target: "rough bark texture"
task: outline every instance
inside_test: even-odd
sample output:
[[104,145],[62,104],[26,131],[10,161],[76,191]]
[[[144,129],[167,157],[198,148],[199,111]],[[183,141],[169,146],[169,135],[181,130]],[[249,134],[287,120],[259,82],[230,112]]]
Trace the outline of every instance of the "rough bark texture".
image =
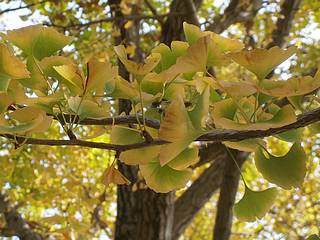
[[[117,191],[117,214],[115,234],[115,239],[118,240],[172,240],[173,211],[174,209],[174,193],[163,194],[159,194],[149,189],[139,189],[139,184],[137,184],[138,188],[135,192],[132,189],[132,185],[126,186],[118,186]],[[142,54],[140,50],[139,25],[140,25],[139,21],[135,21],[129,31],[124,28],[124,22],[119,21],[114,24],[120,29],[121,35],[117,40],[116,44],[133,42],[136,47],[136,51],[135,60],[140,62],[142,59]],[[134,183],[138,182],[138,168],[135,166],[128,166],[122,163],[118,163],[119,170]],[[131,103],[127,100],[121,100],[119,103],[119,113],[124,112],[128,115],[131,110]],[[113,0],[108,2],[112,7],[113,13],[117,16],[121,16],[122,14],[119,8],[120,0]],[[126,79],[129,81],[129,74],[121,63],[119,70],[119,73]]]
[[[240,177],[240,172],[236,164],[230,155],[224,160],[226,161],[224,169],[223,174],[222,182],[220,188],[220,193],[218,202],[217,207],[217,212],[215,221],[214,234],[213,240],[229,240],[231,233],[232,222],[233,216],[233,205],[234,205]],[[235,151],[230,151],[234,157],[237,163],[240,168],[248,156],[248,154],[243,152]]]
[[180,17],[174,16],[169,16],[163,26],[161,36],[161,42],[162,42],[170,46],[171,42],[174,40],[180,40],[184,39],[183,29],[183,25],[182,27],[184,21],[197,25],[199,24],[197,17],[196,11],[198,10],[201,5],[203,0],[173,0],[170,6],[170,11],[171,13],[176,12],[182,13],[185,15],[183,16],[178,16]]
[[4,217],[6,221],[6,225],[5,228],[1,229],[1,234],[2,236],[11,237],[15,236],[20,238],[22,240],[39,240],[43,239],[42,236],[32,230],[15,208],[11,206],[5,195],[0,193],[0,212]]
[[[175,204],[173,232],[174,239],[178,239],[190,223],[196,214],[212,196],[216,192],[220,186],[222,178],[222,173],[221,169],[223,169],[225,162],[225,155],[223,154],[214,160],[213,164],[203,172],[199,178],[190,186],[182,196],[177,199]],[[214,152],[214,148],[209,148],[210,152]]]

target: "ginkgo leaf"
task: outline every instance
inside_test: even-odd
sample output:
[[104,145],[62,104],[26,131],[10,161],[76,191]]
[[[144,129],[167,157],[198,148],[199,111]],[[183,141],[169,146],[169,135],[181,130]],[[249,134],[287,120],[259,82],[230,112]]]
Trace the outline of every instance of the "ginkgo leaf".
[[198,40],[200,38],[205,36],[210,35],[211,40],[223,51],[226,52],[236,52],[244,48],[244,44],[240,41],[235,39],[230,39],[222,36],[213,32],[209,31],[202,32],[200,28],[198,26],[184,22],[183,27],[187,42],[190,44],[192,44]]
[[46,57],[42,59],[39,63],[39,65],[46,76],[51,77],[60,81],[63,81],[63,77],[52,67],[64,65],[74,65],[74,63],[71,59],[61,56],[49,56],[51,57]]
[[125,47],[123,45],[119,45],[114,47],[114,49],[121,62],[122,62],[130,73],[137,75],[145,75],[150,72],[157,66],[161,59],[161,55],[160,54],[155,52],[150,54],[145,60],[145,63],[137,63],[133,61],[128,59]]
[[271,188],[261,191],[253,191],[246,186],[245,188],[245,192],[241,200],[235,204],[234,209],[235,214],[237,218],[241,221],[245,221],[249,222],[256,221],[257,218],[260,219],[264,216],[271,207],[273,204],[278,192],[276,188]]
[[109,167],[104,171],[104,172],[102,176],[102,183],[107,186],[112,183],[115,184],[119,185],[128,184],[126,185],[130,184],[130,181],[117,169],[113,166]]
[[276,46],[267,50],[265,49],[242,50],[241,52],[233,53],[227,55],[240,65],[244,67],[255,74],[260,80],[264,79],[272,70],[291,56],[296,53],[296,47],[291,47],[286,50],[283,50]]
[[103,94],[104,91],[107,86],[107,89],[111,89],[115,87],[115,79],[118,73],[118,68],[111,65],[111,63],[104,62],[100,62],[94,59],[90,59],[88,63],[88,74],[87,78],[85,82],[85,87],[86,91],[90,91],[94,90],[98,93]]
[[[292,123],[296,121],[296,116],[294,110],[291,105],[287,105],[283,107],[279,110],[273,115],[269,113],[265,115],[269,115],[273,117],[266,119],[262,118],[258,119],[259,121],[252,123],[238,122],[235,118],[237,111],[237,107],[232,99],[229,98],[218,102],[214,104],[214,108],[212,112],[212,116],[215,124],[217,128],[231,129],[236,130],[266,130],[272,128],[281,127]],[[241,114],[238,115],[241,116]]]
[[160,155],[160,163],[162,166],[166,164],[172,160],[177,156],[185,149],[187,148],[192,141],[202,134],[202,132],[195,130],[190,119],[186,109],[182,98],[178,96],[178,97],[173,100],[166,110],[164,119],[161,122],[159,132],[159,138],[166,141],[173,142],[161,146]]
[[300,145],[300,143],[294,143],[290,149],[288,153],[283,156],[274,156],[260,148],[256,151],[255,156],[255,164],[258,170],[263,176],[266,179],[270,182],[276,184],[281,187],[285,189],[290,189],[293,187],[301,187],[303,183],[304,178],[306,174],[306,161],[307,157],[303,149]]
[[201,38],[196,42],[188,48],[187,53],[186,55],[181,56],[177,58],[176,62],[177,63],[173,65],[167,70],[169,71],[176,74],[187,73],[192,73],[197,72],[206,71],[207,62],[208,50],[208,45],[209,37],[205,37]]
[[12,54],[8,48],[4,44],[0,44],[0,93],[2,92],[6,92],[9,85],[11,79],[21,79],[29,77],[29,72],[27,69],[25,64],[19,59]]
[[175,64],[176,60],[176,56],[174,54],[168,46],[162,43],[152,49],[152,53],[157,53],[161,54],[161,59],[159,65],[160,66],[160,70],[159,72],[163,71],[167,69],[174,64]]
[[248,139],[236,142],[231,142],[227,141],[223,142],[226,146],[230,148],[235,149],[242,151],[249,152],[254,152],[256,151],[258,147],[262,146],[266,147],[266,142],[261,139],[254,138],[252,139]]
[[190,118],[192,122],[194,127],[199,129],[205,127],[205,122],[209,112],[209,99],[210,87],[208,86],[203,90],[202,94],[199,94],[197,101],[192,111],[188,112]]
[[213,32],[209,31],[202,32],[199,27],[185,22],[183,24],[184,32],[186,36],[186,40],[187,40],[189,44],[194,44],[200,38],[207,36],[209,37],[208,46],[208,51],[207,66],[220,66],[224,65],[229,62],[229,59],[225,56],[225,52],[236,52],[242,49],[244,45],[241,41],[227,38]]
[[303,136],[303,129],[301,128],[297,128],[299,129],[295,129],[278,134],[274,137],[276,137],[282,140],[289,142],[295,142],[300,141],[302,136]]
[[179,170],[180,171],[184,170],[190,166],[196,164],[199,160],[199,155],[198,157],[199,151],[200,150],[196,147],[189,147],[191,148],[187,148],[183,151],[180,154],[167,164],[170,167],[175,170]]
[[183,188],[190,179],[193,172],[189,168],[182,171],[178,171],[173,169],[166,165],[165,166],[161,166],[158,158],[156,158],[152,160],[147,164],[140,164],[139,166],[141,173],[145,180],[148,187],[152,189],[156,192],[165,193],[176,189]]
[[107,93],[111,96],[115,98],[129,99],[131,100],[137,98],[139,98],[139,91],[129,82],[122,78],[123,77],[118,76],[115,80],[115,84],[113,87],[111,84],[107,85]]
[[99,106],[96,102],[86,99],[82,99],[79,97],[70,97],[68,100],[68,104],[71,110],[81,118],[79,119],[89,118],[100,119],[104,118],[108,116],[108,110],[109,109],[104,106]]
[[48,84],[46,79],[43,73],[38,60],[32,57],[28,57],[27,60],[27,65],[28,69],[30,72],[30,77],[28,78],[19,80],[20,83],[24,86],[32,89],[41,91],[42,93],[46,93],[46,92],[48,88]]
[[287,80],[277,81],[273,81],[268,79],[260,81],[259,88],[260,92],[261,92],[267,95],[277,97],[290,97],[295,96],[304,95],[313,91],[319,88],[320,86],[320,75],[319,78],[313,78],[310,76],[302,76],[300,77],[293,77]]
[[113,144],[125,145],[130,144],[139,143],[144,141],[143,137],[140,132],[136,129],[126,127],[122,126],[113,126],[111,131],[110,138],[110,142]]
[[60,50],[71,42],[73,38],[64,35],[59,33],[53,28],[45,27],[41,25],[34,25],[10,31],[7,32],[7,39],[22,50],[26,55],[33,55],[36,59],[40,60],[45,57],[49,56]]
[[[128,150],[120,153],[119,159],[125,163],[129,165],[143,164],[147,164],[151,160],[159,155],[160,150],[160,146],[152,146],[148,147],[140,148],[138,149]],[[121,126],[113,126],[111,132],[111,137],[110,142],[113,144],[117,144],[124,145],[138,143],[143,142],[144,140],[139,130]]]
[[53,67],[57,72],[59,74],[63,77],[64,81],[63,82],[73,94],[82,93],[84,89],[84,76],[82,72],[77,66],[73,65],[62,65],[60,66],[55,66]]
[[23,107],[25,108],[18,109],[13,112],[9,113],[10,118],[16,121],[18,123],[14,126],[12,126],[8,124],[2,125],[0,127],[0,132],[3,133],[9,133],[22,134],[20,135],[34,133],[46,131],[50,126],[52,121],[52,117],[46,116],[45,112],[39,109],[32,107]]
[[64,99],[62,94],[61,93],[58,93],[54,94],[47,96],[32,98],[25,99],[24,102],[25,103],[29,106],[34,106],[43,110],[48,113],[54,114],[53,113],[53,107],[58,104]]
[[257,87],[252,83],[245,81],[233,82],[235,81],[227,81],[219,80],[217,81],[218,89],[219,89],[227,93],[228,95],[238,97],[244,97],[249,96],[257,92]]

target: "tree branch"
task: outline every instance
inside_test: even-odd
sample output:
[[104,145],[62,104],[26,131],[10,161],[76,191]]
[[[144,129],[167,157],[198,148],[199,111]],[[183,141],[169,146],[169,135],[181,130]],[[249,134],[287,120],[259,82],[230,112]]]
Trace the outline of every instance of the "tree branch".
[[1,15],[5,13],[19,10],[29,8],[34,6],[43,4],[44,3],[52,1],[53,0],[45,0],[41,1],[25,5],[26,6],[21,6],[14,8],[10,8],[0,11],[0,15]]
[[[237,166],[237,165],[241,168],[242,165],[247,158],[248,157],[248,153],[231,150],[230,149],[230,153],[234,156],[229,155],[225,160],[226,160],[225,166],[223,172],[222,182],[220,186],[220,193],[217,206],[217,210],[214,229],[214,233],[213,240],[228,240],[231,234],[232,221],[233,215],[233,205],[234,205],[240,177],[240,171]],[[237,163],[234,162],[236,159]]]
[[282,5],[281,8],[280,15],[277,20],[276,27],[272,33],[272,40],[267,46],[267,48],[272,48],[270,47],[277,46],[282,47],[285,43],[285,39],[289,34],[295,14],[298,11],[301,0],[285,0]]
[[[254,138],[261,138],[269,136],[278,134],[290,130],[299,128],[304,127],[316,122],[320,121],[320,108],[305,113],[298,116],[296,122],[280,127],[276,128],[272,128],[265,130],[245,130],[241,131],[235,130],[225,130],[217,129],[203,135],[194,140],[196,141],[218,142],[227,141],[233,141],[235,142],[247,139]],[[156,139],[150,142],[144,142],[132,144],[124,145],[112,144],[100,142],[91,142],[77,139],[63,140],[41,139],[33,138],[29,138],[22,136],[16,136],[9,134],[0,134],[0,136],[4,137],[8,139],[15,140],[19,145],[22,144],[47,145],[48,146],[80,146],[92,148],[106,149],[118,151],[123,151],[141,148],[150,146],[168,144],[169,142],[160,139]]]
[[[173,239],[178,239],[193,219],[197,213],[212,196],[216,192],[220,186],[222,177],[222,173],[221,169],[223,169],[225,162],[225,154],[221,154],[218,158],[216,158],[211,166],[205,170],[181,196],[176,200],[175,205],[174,219],[173,232]],[[213,153],[215,152],[215,148],[208,148]],[[204,159],[200,159],[200,161]],[[206,161],[209,159],[205,159]]]
[[39,240],[43,239],[42,236],[37,233],[34,232],[28,225],[22,217],[16,210],[14,207],[10,206],[10,204],[8,200],[4,194],[0,193],[0,213],[2,213],[6,221],[6,228],[1,231],[0,233],[4,236],[10,236],[8,237],[16,236],[20,238],[20,239],[29,240]]
[[78,23],[66,25],[59,25],[52,23],[44,23],[44,25],[63,29],[80,28],[87,27],[93,25],[109,22],[113,22],[119,20],[141,20],[152,19],[157,20],[165,18],[171,16],[182,16],[186,15],[186,13],[180,12],[173,12],[171,13],[159,15],[154,16],[154,15],[127,15],[120,17],[118,16],[108,17],[83,23]]
[[213,23],[208,26],[206,30],[212,31],[218,33],[220,33],[227,29],[230,25],[240,22],[250,21],[255,16],[262,5],[262,0],[250,0],[249,2],[245,1],[235,0],[231,0],[228,6],[225,10],[223,14],[219,15],[218,15],[213,19]]

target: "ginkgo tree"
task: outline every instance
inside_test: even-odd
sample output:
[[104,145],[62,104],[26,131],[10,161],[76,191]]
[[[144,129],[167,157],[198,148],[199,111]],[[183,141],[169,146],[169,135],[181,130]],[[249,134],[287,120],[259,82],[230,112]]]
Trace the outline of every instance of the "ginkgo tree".
[[[301,145],[299,128],[308,126],[320,120],[319,100],[315,103],[313,109],[307,108],[303,101],[305,95],[316,97],[313,92],[320,87],[320,70],[313,76],[295,76],[286,80],[270,79],[269,74],[279,65],[300,50],[293,46],[286,49],[275,47],[268,49],[244,49],[244,45],[241,41],[224,37],[209,31],[201,31],[197,26],[186,23],[183,25],[186,41],[173,41],[170,46],[163,44],[156,46],[141,64],[130,59],[125,45],[114,46],[115,56],[111,56],[103,62],[93,58],[85,62],[77,62],[73,59],[61,56],[59,52],[72,41],[72,37],[63,35],[52,28],[36,25],[6,32],[2,37],[0,48],[0,135],[17,148],[27,144],[54,146],[79,146],[111,150],[115,152],[115,159],[104,172],[102,182],[106,185],[113,184],[128,184],[129,180],[117,167],[117,160],[129,165],[137,165],[147,186],[156,192],[165,193],[182,188],[190,181],[192,174],[192,167],[199,159],[199,142],[222,142],[230,148],[254,153],[255,165],[264,178],[277,186],[267,189],[253,190],[242,176],[246,191],[243,197],[234,207],[236,216],[242,221],[253,221],[264,216],[269,210],[277,196],[277,188],[289,189],[301,186],[307,173],[306,162],[307,157]],[[252,73],[249,78],[233,80],[221,79],[210,74],[209,68],[227,66],[233,62]],[[268,149],[264,138],[272,135],[293,144],[290,149],[284,156],[274,156]],[[111,137],[108,142],[91,141],[83,137],[79,129],[84,125],[95,125],[101,127],[94,137],[107,133]],[[38,134],[47,131],[53,126],[59,124],[65,135],[60,139],[38,138]],[[116,102],[120,99],[127,99],[132,105],[131,115],[116,115]],[[115,55],[131,75],[129,82],[118,74]],[[278,104],[278,100],[283,97],[288,97],[290,104],[284,105]],[[232,152],[227,152],[237,165]]]

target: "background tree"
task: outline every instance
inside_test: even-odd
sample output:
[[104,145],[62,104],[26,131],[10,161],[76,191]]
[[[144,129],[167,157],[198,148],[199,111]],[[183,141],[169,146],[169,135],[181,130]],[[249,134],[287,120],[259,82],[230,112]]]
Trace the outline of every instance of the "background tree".
[[[251,225],[236,221],[231,229],[233,217],[232,210],[235,200],[239,181],[240,173],[232,158],[233,155],[240,167],[248,157],[248,153],[232,150],[231,156],[221,142],[202,144],[199,152],[200,160],[193,168],[195,173],[188,187],[182,191],[167,193],[157,193],[146,188],[136,168],[119,163],[119,170],[133,183],[129,185],[120,185],[117,189],[113,186],[106,188],[99,182],[105,168],[110,165],[114,158],[114,152],[108,150],[61,147],[45,148],[35,145],[24,145],[15,149],[3,138],[3,155],[1,159],[4,170],[1,176],[1,184],[4,190],[0,200],[0,209],[3,214],[2,236],[16,235],[26,239],[42,239],[54,234],[57,238],[86,239],[96,237],[121,239],[211,239],[243,239],[280,239],[284,237],[290,239],[302,239],[313,233],[317,233],[316,227],[320,217],[318,213],[319,206],[318,197],[315,193],[319,182],[317,178],[318,165],[317,136],[310,136],[314,129],[303,131],[302,144],[311,160],[307,164],[309,171],[303,189],[285,192],[272,210],[263,220]],[[316,33],[319,20],[319,4],[315,1],[227,1],[115,1],[10,1],[2,6],[0,13],[4,20],[11,14],[21,13],[23,20],[33,19],[46,25],[54,27],[66,35],[75,36],[71,46],[63,54],[71,57],[79,62],[85,62],[93,56],[101,60],[110,59],[115,62],[112,49],[114,45],[124,44],[131,59],[141,63],[152,49],[161,42],[168,45],[175,40],[184,40],[183,22],[191,23],[199,26],[203,29],[225,34],[225,36],[243,40],[247,48],[281,46],[298,45],[300,50],[290,63],[276,69],[273,74],[285,78],[295,75],[315,74],[319,57],[319,39]],[[209,73],[223,79],[231,76],[235,79],[245,79],[250,77],[249,73],[234,64],[224,68],[211,68]],[[243,174],[247,181],[258,189],[264,189],[270,185],[262,179],[249,158],[245,165]],[[268,147],[274,153],[285,154],[291,145],[275,138],[268,138]],[[93,137],[106,130],[100,127],[84,125],[78,128],[75,134],[84,138],[90,138],[85,133],[92,132]],[[124,99],[108,107],[111,112],[116,110],[120,113],[130,114],[132,104]],[[62,136],[61,127],[54,125],[49,132],[39,134],[38,137],[58,139]],[[317,94],[312,97],[306,96],[304,111],[317,107]],[[128,81],[130,76],[125,67],[119,62],[119,74]],[[100,135],[95,141],[109,142],[109,135]],[[280,106],[288,104],[288,98],[281,98],[278,103]],[[3,30],[7,30],[7,22],[3,21]],[[239,192],[243,194],[244,188],[241,184]],[[219,198],[213,194],[220,189]],[[294,212],[289,215],[285,209]],[[25,221],[31,228],[25,228]]]

